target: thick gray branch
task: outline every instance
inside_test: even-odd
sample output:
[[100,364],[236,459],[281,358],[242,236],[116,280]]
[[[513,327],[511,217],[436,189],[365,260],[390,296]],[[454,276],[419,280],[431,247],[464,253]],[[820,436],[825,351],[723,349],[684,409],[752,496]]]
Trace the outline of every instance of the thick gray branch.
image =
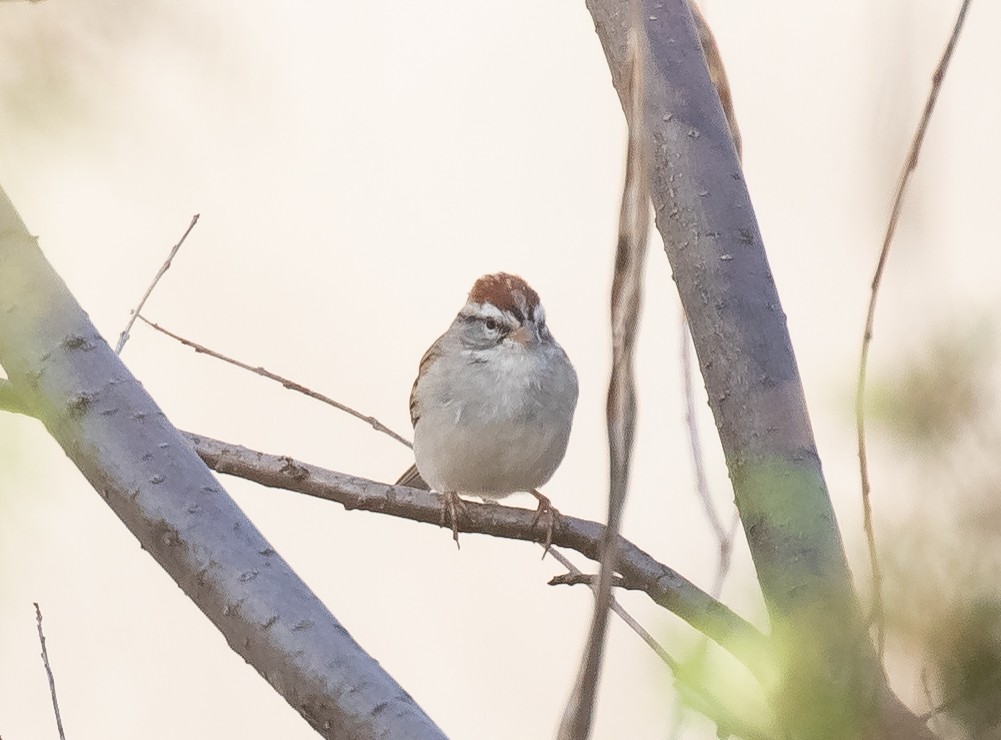
[[0,189],[0,359],[18,399],[39,418],[92,485],[148,551],[225,636],[231,647],[256,669],[323,736],[345,738],[443,738],[443,734],[404,691],[355,641],[241,512],[186,441],[108,346],[42,255],[7,198]]
[[[690,13],[684,0],[646,3],[646,37],[651,50],[647,72],[648,112],[653,142],[653,198],[660,230],[689,322],[763,592],[774,618],[786,619],[812,604],[831,608],[842,626],[860,626],[841,542],[822,477],[790,338],[741,171],[715,91],[709,80]],[[624,97],[626,69],[625,25],[618,1],[589,2],[609,60],[616,87]]]
[[[657,223],[688,320],[734,488],[735,497],[775,634],[789,657],[784,692],[789,705],[783,708],[794,736],[817,738],[853,735],[852,721],[868,727],[887,690],[860,614],[840,536],[821,469],[788,330],[738,159],[715,91],[709,77],[687,0],[643,0],[643,40],[648,46],[646,118],[651,129],[652,195]],[[628,105],[627,27],[630,14],[619,0],[586,0],[622,103]]]

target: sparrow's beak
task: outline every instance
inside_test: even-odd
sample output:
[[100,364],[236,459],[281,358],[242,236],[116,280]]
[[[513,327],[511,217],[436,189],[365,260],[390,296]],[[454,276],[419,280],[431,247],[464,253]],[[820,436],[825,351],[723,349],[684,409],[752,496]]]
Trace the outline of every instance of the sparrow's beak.
[[509,335],[513,341],[523,346],[528,347],[538,344],[540,340],[537,325],[532,321],[526,321]]

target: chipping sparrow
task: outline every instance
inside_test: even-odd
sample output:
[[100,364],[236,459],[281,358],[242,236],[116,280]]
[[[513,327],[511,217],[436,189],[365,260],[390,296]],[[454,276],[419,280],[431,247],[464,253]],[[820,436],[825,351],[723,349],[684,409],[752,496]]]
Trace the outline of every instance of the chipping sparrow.
[[411,418],[415,429],[415,463],[396,484],[433,489],[445,495],[454,536],[457,542],[456,505],[463,509],[458,492],[494,500],[515,492],[530,492],[540,500],[536,521],[543,512],[550,515],[546,547],[551,540],[555,510],[536,489],[550,479],[564,457],[578,395],[577,376],[566,354],[548,330],[539,296],[522,278],[502,272],[477,279],[465,305],[446,332],[424,353],[410,397]]

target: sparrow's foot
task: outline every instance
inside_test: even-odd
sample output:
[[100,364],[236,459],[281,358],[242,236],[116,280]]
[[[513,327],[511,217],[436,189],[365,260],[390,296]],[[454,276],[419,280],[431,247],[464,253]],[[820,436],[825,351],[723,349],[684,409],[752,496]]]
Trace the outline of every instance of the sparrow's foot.
[[543,555],[543,560],[549,551],[552,543],[553,532],[556,524],[561,518],[560,512],[552,505],[550,499],[536,490],[532,489],[531,494],[537,498],[539,503],[531,526],[533,530],[543,517],[546,519],[546,532],[545,547]]
[[461,498],[454,492],[446,492],[442,494],[444,501],[440,525],[444,527],[446,525],[446,521],[450,521],[453,538],[458,548],[460,548],[458,536],[457,520],[457,511],[467,515],[467,509],[465,504]]

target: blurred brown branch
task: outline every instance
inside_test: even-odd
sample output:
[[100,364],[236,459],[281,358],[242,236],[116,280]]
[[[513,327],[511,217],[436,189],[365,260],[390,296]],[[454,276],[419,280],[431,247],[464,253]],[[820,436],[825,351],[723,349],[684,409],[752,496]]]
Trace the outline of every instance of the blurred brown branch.
[[[574,740],[587,737],[590,731],[612,597],[613,573],[618,557],[618,535],[627,492],[636,418],[636,398],[633,365],[633,353],[641,306],[643,266],[649,228],[649,198],[646,148],[648,144],[645,122],[644,49],[638,29],[634,26],[629,33],[629,79],[626,110],[628,129],[626,171],[620,210],[618,243],[615,256],[610,308],[612,335],[612,370],[607,393],[606,416],[610,465],[607,530],[600,560],[599,581],[594,587],[595,601],[590,631],[576,682],[565,709],[558,736],[564,740]],[[640,23],[638,4],[634,2],[630,9],[636,24]]]
[[736,151],[738,159],[742,159],[742,140],[736,115],[732,94],[720,52],[712,30],[697,3],[690,1],[689,6],[696,24],[699,42],[706,60],[706,64],[709,77],[718,95],[730,135]]
[[864,405],[868,357],[873,335],[875,313],[878,295],[893,239],[902,210],[907,185],[917,165],[920,152],[932,114],[970,5],[971,0],[963,0],[946,47],[932,76],[932,83],[924,109],[911,143],[898,184],[871,287],[861,348],[855,400],[856,429],[864,523],[873,581],[872,598],[873,620],[876,627],[878,652],[883,655],[885,632],[882,596],[882,578],[877,552],[870,499],[871,485],[869,477],[865,432],[865,410]]

